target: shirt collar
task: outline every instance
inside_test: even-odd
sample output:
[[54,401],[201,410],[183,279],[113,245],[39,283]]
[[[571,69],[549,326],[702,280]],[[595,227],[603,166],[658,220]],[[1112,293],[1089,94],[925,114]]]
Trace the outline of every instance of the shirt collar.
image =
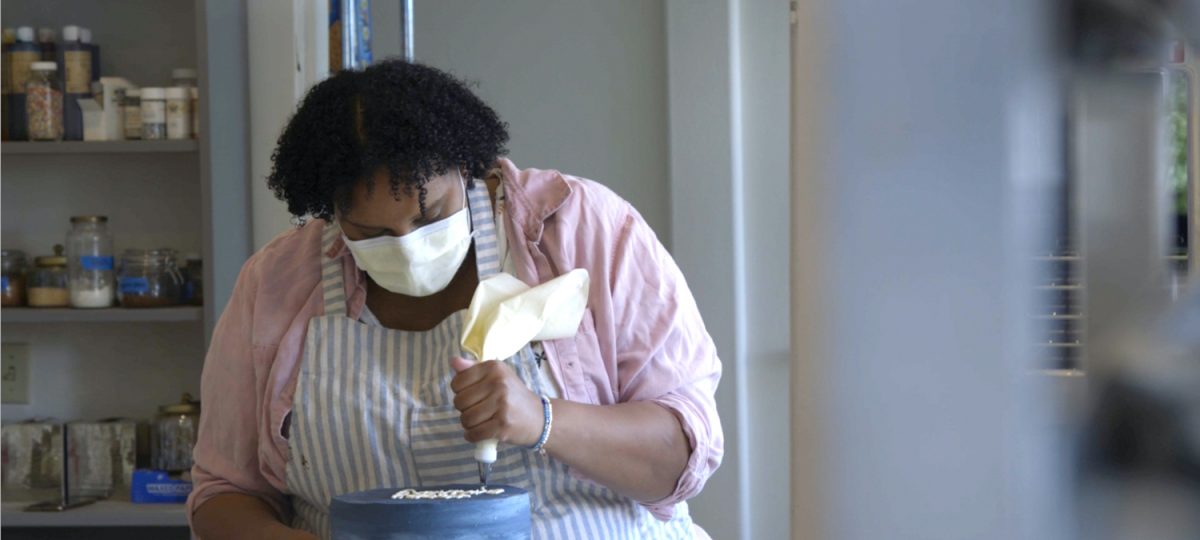
[[501,158],[498,162],[504,177],[510,221],[523,233],[527,240],[536,243],[540,241],[546,220],[562,208],[572,191],[571,187],[558,171],[534,169],[519,170],[508,158]]

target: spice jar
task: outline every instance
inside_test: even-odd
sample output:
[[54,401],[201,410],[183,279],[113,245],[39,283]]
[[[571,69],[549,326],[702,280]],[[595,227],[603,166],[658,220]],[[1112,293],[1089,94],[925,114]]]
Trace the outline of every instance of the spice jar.
[[171,473],[189,472],[192,466],[192,450],[195,445],[200,415],[200,401],[193,401],[191,394],[184,393],[180,403],[160,406],[159,413],[151,426],[152,434],[151,462],[153,468]]
[[185,284],[184,288],[183,303],[198,306],[203,305],[204,296],[203,277],[203,262],[199,255],[195,254],[188,254],[186,257],[186,265],[184,269],[184,278]]
[[189,102],[188,108],[191,112],[191,137],[196,138],[198,134],[199,115],[198,108],[198,76],[195,69],[187,68],[177,68],[172,71],[173,86],[186,88],[188,92]]
[[124,139],[133,140],[141,139],[143,130],[141,111],[141,89],[129,88],[125,90],[125,96],[122,102],[122,108],[124,131]]
[[4,307],[18,307],[24,305],[25,301],[27,264],[24,252],[17,250],[2,250],[2,287],[0,287],[0,304]]
[[151,140],[167,139],[166,93],[164,88],[147,87],[142,89],[141,96],[142,139]]
[[178,87],[174,87],[165,89],[166,103],[167,138],[175,140],[191,138],[191,124],[190,97],[188,88]]
[[70,305],[69,277],[67,267],[67,259],[64,253],[64,245],[55,245],[53,256],[40,256],[35,259],[36,269],[29,275],[27,293],[29,307],[66,307]]
[[197,70],[190,68],[176,68],[172,70],[172,76],[173,86],[182,87],[198,87],[198,79]]
[[178,306],[182,295],[182,279],[170,255],[162,250],[144,250],[130,249],[123,254],[121,267],[118,279],[121,305],[128,308],[144,308]]
[[56,76],[57,63],[40,61],[32,63],[30,76],[26,83],[25,89],[26,101],[25,100],[28,139],[32,141],[57,141],[63,138],[63,95]]
[[113,239],[107,228],[107,216],[77,216],[71,218],[72,228],[67,237],[67,252],[71,306],[78,308],[103,308],[112,306],[115,290],[113,247]]

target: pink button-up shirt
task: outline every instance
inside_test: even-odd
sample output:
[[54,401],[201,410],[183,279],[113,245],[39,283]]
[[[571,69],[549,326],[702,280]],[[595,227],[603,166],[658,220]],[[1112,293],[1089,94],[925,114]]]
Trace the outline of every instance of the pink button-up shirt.
[[[520,170],[507,160],[500,160],[506,197],[502,219],[516,276],[532,286],[576,268],[588,269],[591,279],[588,308],[576,337],[544,343],[551,372],[565,399],[597,405],[650,400],[676,414],[690,443],[691,455],[672,495],[645,505],[661,520],[671,517],[675,504],[696,495],[721,462],[724,437],[713,398],[722,367],[681,271],[633,206],[600,184],[554,171],[532,169]],[[203,503],[221,493],[253,494],[269,503],[281,518],[291,515],[285,474],[289,450],[282,425],[291,408],[309,319],[323,314],[320,262],[327,257],[343,260],[349,317],[357,319],[366,301],[365,279],[340,239],[327,253],[321,250],[323,221],[317,220],[281,235],[257,253],[244,265],[230,300],[217,325],[203,371],[201,392],[203,405],[193,471],[194,490],[188,502],[189,516]]]

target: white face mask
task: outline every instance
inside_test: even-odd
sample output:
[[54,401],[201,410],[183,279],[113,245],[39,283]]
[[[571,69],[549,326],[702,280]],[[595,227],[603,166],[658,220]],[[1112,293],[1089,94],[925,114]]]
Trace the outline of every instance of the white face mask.
[[464,206],[462,210],[444,219],[419,228],[399,237],[385,236],[356,241],[344,237],[345,242],[354,257],[358,267],[366,271],[373,281],[390,292],[417,297],[429,296],[446,289],[464,261],[471,245],[472,233],[464,182]]

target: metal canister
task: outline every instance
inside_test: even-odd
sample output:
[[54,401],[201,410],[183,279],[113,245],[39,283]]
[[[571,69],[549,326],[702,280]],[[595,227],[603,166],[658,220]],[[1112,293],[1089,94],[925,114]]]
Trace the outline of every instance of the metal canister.
[[152,441],[151,458],[153,468],[171,473],[184,473],[190,471],[192,464],[192,452],[195,445],[198,430],[200,411],[200,402],[193,400],[190,394],[184,393],[179,403],[160,406],[152,427]]

